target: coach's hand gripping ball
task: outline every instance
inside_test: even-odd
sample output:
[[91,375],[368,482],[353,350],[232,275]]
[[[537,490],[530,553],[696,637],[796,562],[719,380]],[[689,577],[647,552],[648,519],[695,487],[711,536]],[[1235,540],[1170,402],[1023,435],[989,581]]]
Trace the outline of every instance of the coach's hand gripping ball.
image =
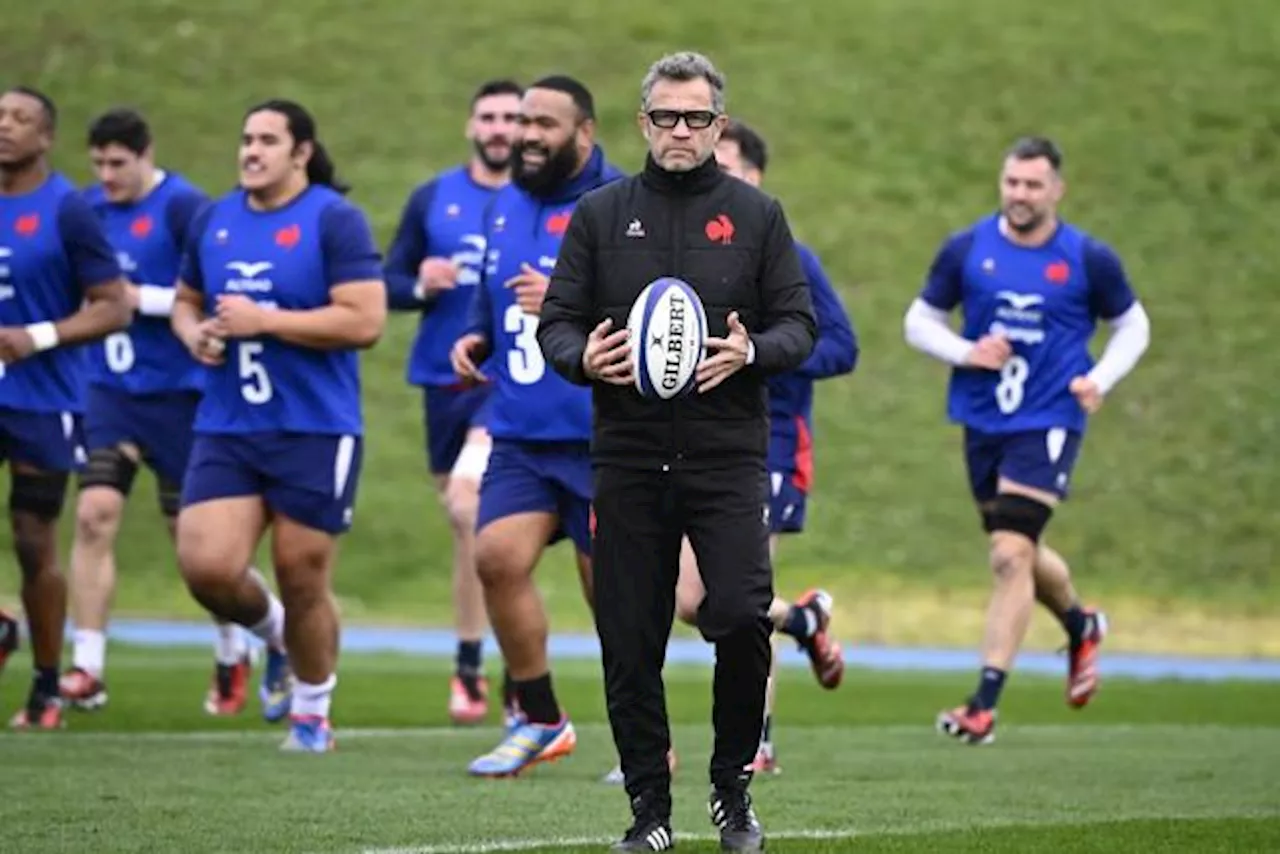
[[636,388],[643,397],[667,400],[689,393],[696,387],[695,374],[698,364],[704,359],[707,324],[704,308],[696,291],[684,281],[671,277],[663,277],[649,284],[639,295],[629,313],[628,326],[633,374]]

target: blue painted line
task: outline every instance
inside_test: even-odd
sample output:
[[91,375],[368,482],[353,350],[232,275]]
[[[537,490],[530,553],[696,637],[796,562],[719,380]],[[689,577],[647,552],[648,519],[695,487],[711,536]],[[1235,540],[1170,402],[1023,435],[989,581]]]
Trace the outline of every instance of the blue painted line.
[[[1145,679],[1280,681],[1280,659],[1198,658],[1178,656],[1124,654],[1107,654],[1102,662],[1106,675]],[[844,657],[847,665],[877,670],[898,671],[969,672],[978,666],[976,650],[967,650],[846,645]],[[341,645],[344,652],[383,652],[442,657],[453,656],[456,643],[454,635],[447,630],[343,626]],[[118,620],[113,623],[108,633],[113,640],[136,645],[154,647],[211,646],[214,632],[209,623],[129,620]],[[599,659],[599,643],[594,635],[553,635],[548,642],[551,659]],[[713,648],[699,640],[675,637],[670,642],[667,659],[670,664],[713,664]],[[1058,676],[1064,672],[1066,658],[1058,654],[1028,651],[1018,655],[1017,670]],[[778,643],[781,666],[808,667],[808,658],[790,642]],[[490,638],[485,641],[486,655],[498,656],[497,644]]]

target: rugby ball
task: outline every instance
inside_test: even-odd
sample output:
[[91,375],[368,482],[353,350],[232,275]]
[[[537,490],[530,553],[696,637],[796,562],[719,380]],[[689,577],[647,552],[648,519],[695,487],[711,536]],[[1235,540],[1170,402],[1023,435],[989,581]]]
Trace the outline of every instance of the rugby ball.
[[704,308],[697,293],[688,283],[674,277],[663,277],[652,282],[643,289],[632,306],[628,319],[629,339],[634,380],[637,391],[644,397],[669,400],[688,393],[696,386],[695,374],[698,364],[704,359],[707,324]]

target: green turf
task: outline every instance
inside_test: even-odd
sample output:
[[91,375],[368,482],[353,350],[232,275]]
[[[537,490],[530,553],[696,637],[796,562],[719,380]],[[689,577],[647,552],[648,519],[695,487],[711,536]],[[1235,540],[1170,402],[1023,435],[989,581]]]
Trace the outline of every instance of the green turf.
[[[208,720],[199,710],[208,661],[202,653],[115,648],[108,662],[112,702],[103,712],[72,715],[66,734],[0,734],[5,770],[0,815],[7,845],[16,851],[270,851],[346,852],[395,847],[437,852],[464,842],[605,839],[626,825],[626,802],[622,793],[597,781],[615,759],[603,712],[598,664],[572,663],[555,670],[559,696],[579,727],[576,755],[515,781],[476,781],[464,775],[465,764],[495,742],[496,727],[462,731],[444,726],[442,691],[447,662],[388,656],[346,656],[334,710],[340,749],[328,757],[280,755],[274,751],[281,732],[249,715],[237,720]],[[944,850],[1162,850],[1266,850],[1280,838],[1276,753],[1280,748],[1280,685],[1236,683],[1212,685],[1110,680],[1089,710],[1074,713],[1062,705],[1060,680],[1024,677],[1009,684],[998,741],[985,749],[957,746],[930,731],[933,714],[961,697],[969,679],[952,675],[849,673],[837,693],[821,692],[804,671],[788,671],[780,688],[776,737],[783,774],[757,780],[754,790],[762,822],[780,836],[770,850],[793,852]],[[667,671],[669,700],[679,761],[675,789],[677,831],[704,838],[710,671],[682,666]],[[6,712],[18,701],[21,680],[12,672],[0,691]],[[829,839],[785,838],[812,831],[855,836]],[[598,842],[585,846],[555,845],[559,851],[603,850]],[[715,850],[713,846],[681,845],[681,851]],[[59,805],[53,815],[32,805]]]
[[[1122,254],[1154,320],[1153,349],[1092,427],[1075,481],[1075,498],[1054,520],[1051,537],[1072,558],[1084,590],[1146,596],[1147,616],[1215,603],[1226,613],[1263,613],[1276,570],[1275,377],[1280,361],[1270,333],[1280,322],[1273,230],[1280,217],[1280,170],[1275,169],[1280,123],[1280,33],[1270,0],[1144,0],[1031,5],[1013,0],[867,0],[854,4],[791,4],[784,16],[766,0],[712,0],[659,14],[647,4],[538,3],[306,4],[63,1],[32,5],[0,0],[6,22],[4,76],[46,87],[64,108],[59,166],[84,179],[83,126],[93,113],[119,100],[142,106],[154,121],[162,161],[217,191],[234,181],[234,148],[241,111],[258,98],[288,94],[312,107],[331,151],[385,241],[411,186],[466,154],[460,135],[468,94],[481,78],[564,70],[582,76],[596,92],[602,140],[616,162],[634,169],[643,153],[633,122],[639,80],[648,62],[670,49],[706,50],[729,74],[731,111],[761,127],[775,150],[768,185],[784,199],[797,233],[820,253],[855,317],[864,347],[858,374],[823,386],[817,406],[818,477],[807,536],[788,544],[786,563],[804,577],[823,577],[847,600],[891,581],[902,586],[894,602],[912,602],[911,589],[963,591],[985,582],[983,546],[966,496],[957,433],[942,421],[944,370],[902,343],[900,318],[942,236],[992,209],[1000,150],[1018,133],[1038,130],[1059,137],[1067,152],[1067,216],[1111,241]],[[338,585],[351,618],[447,622],[447,529],[423,472],[419,400],[401,378],[415,319],[401,315],[365,362],[370,431],[357,520]],[[195,613],[168,578],[172,565],[145,486],[124,528],[122,610]],[[586,625],[568,574],[551,597],[558,622]],[[948,635],[946,619],[927,621],[922,641]],[[911,632],[888,618],[879,629],[892,641]]]

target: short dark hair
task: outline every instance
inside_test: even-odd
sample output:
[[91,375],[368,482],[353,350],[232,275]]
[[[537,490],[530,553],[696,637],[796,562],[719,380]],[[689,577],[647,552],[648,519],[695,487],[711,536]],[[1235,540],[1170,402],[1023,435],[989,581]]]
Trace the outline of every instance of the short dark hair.
[[52,98],[43,92],[32,87],[23,85],[18,85],[9,88],[7,92],[25,95],[38,101],[41,105],[44,115],[46,129],[52,133],[56,131],[58,118],[58,109]]
[[93,121],[89,127],[87,137],[87,145],[92,148],[103,148],[112,144],[120,145],[139,156],[150,147],[152,140],[150,128],[147,122],[140,112],[131,108],[119,107],[105,112]]
[[542,88],[565,93],[571,97],[583,120],[595,120],[594,100],[591,93],[584,84],[570,76],[557,74],[543,77],[531,84],[529,88]]
[[472,97],[471,104],[472,108],[483,98],[499,95],[514,95],[518,97],[523,96],[523,88],[513,80],[506,78],[487,81],[478,87]]
[[722,132],[721,139],[734,142],[738,145],[740,154],[742,158],[762,173],[766,171],[768,159],[768,149],[767,144],[761,135],[749,126],[742,122],[732,118]]
[[1025,136],[1016,140],[1006,153],[1006,157],[1018,160],[1032,160],[1042,158],[1047,159],[1055,171],[1061,171],[1063,160],[1063,154],[1057,143],[1048,137],[1040,136]]

